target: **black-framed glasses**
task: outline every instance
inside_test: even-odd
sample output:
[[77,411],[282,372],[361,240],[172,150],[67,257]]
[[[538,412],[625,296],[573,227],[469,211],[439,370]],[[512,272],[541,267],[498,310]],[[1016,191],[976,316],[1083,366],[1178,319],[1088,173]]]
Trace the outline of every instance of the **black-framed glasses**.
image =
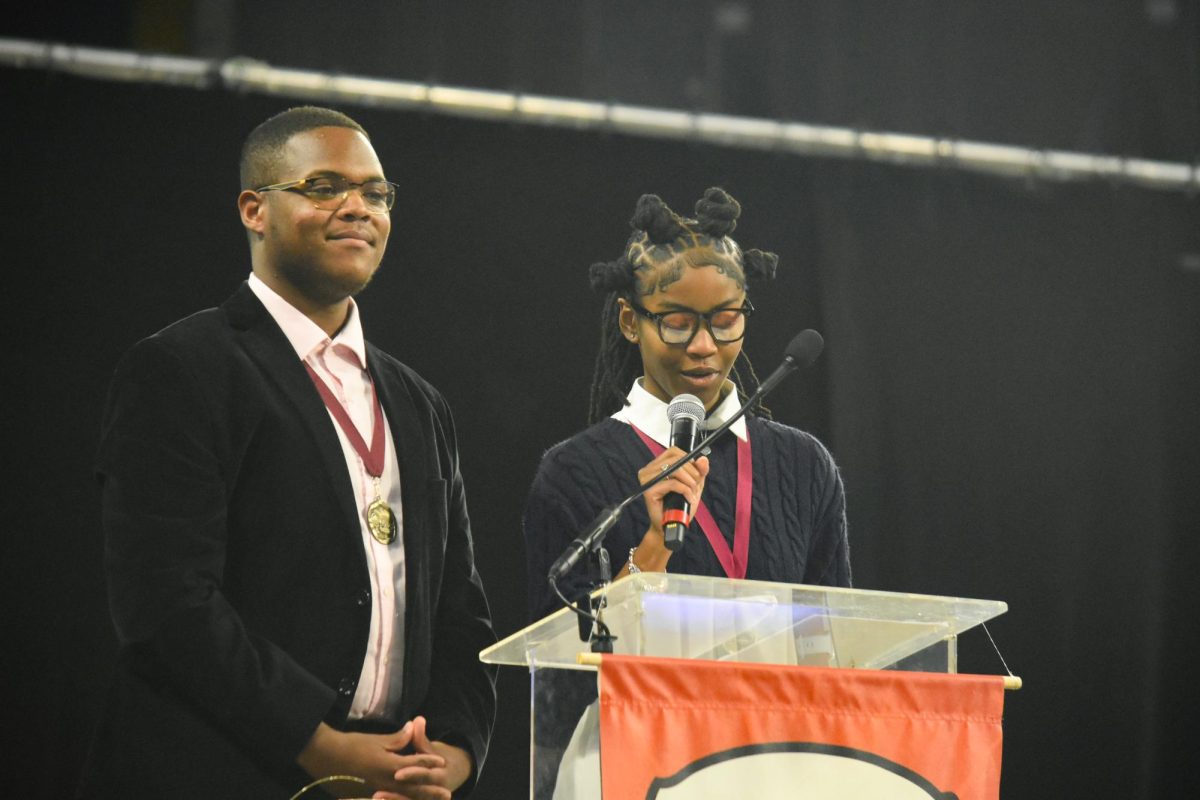
[[637,313],[655,323],[660,337],[666,345],[688,346],[698,332],[702,319],[715,343],[726,344],[738,341],[745,336],[746,320],[755,310],[747,298],[741,307],[731,308],[720,308],[707,312],[699,312],[685,309],[660,312],[652,312],[635,302],[630,301],[631,308]]
[[326,175],[261,187],[255,192],[286,191],[301,194],[311,201],[316,208],[323,210],[337,210],[344,203],[352,190],[358,190],[368,211],[375,214],[387,214],[394,205],[398,185],[385,180],[369,180],[361,183],[353,182],[339,175]]

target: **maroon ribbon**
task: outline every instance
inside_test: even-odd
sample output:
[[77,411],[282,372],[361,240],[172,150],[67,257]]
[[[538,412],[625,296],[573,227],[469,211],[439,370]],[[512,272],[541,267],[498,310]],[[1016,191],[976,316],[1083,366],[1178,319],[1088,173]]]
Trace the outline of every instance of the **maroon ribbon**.
[[376,478],[382,477],[385,455],[385,444],[382,407],[372,385],[372,398],[374,402],[374,416],[372,440],[369,449],[343,405],[308,362],[303,363],[326,406],[346,435],[356,452],[362,460],[369,474]]
[[[738,474],[735,513],[734,547],[732,552],[709,510],[702,500],[698,504],[694,515],[728,577],[742,579],[747,573],[752,499],[752,462],[749,436],[745,439],[738,438],[737,453]],[[666,449],[636,426],[630,425],[655,458]]]

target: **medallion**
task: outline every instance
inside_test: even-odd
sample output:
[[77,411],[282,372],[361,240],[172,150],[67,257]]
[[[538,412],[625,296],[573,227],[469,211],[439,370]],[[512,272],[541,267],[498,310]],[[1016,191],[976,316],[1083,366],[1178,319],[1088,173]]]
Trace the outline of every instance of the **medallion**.
[[388,505],[377,496],[370,504],[366,511],[368,527],[373,537],[382,544],[389,545],[395,541],[397,537],[398,527],[396,517]]

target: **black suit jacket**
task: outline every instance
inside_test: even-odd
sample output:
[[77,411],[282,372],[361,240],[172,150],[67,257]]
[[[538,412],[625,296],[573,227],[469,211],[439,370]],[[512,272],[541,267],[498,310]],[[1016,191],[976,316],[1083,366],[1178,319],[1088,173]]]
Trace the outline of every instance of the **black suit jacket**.
[[[110,604],[121,646],[114,684],[101,719],[83,785],[84,796],[287,798],[309,780],[294,761],[321,720],[342,730],[363,662],[370,621],[370,585],[350,478],[332,421],[287,338],[245,283],[227,303],[184,319],[134,346],[118,366],[109,396],[96,468],[101,485]],[[391,723],[426,715],[430,736],[463,747],[482,766],[495,714],[494,671],[478,663],[478,651],[496,640],[476,569],[451,413],[440,395],[409,368],[368,344],[368,362],[400,459],[407,588],[402,698]]]

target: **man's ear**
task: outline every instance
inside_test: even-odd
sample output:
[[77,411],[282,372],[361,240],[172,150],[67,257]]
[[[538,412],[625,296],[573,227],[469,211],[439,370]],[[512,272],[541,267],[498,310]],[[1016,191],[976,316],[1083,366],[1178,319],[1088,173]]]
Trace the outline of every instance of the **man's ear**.
[[259,193],[249,190],[244,190],[238,195],[237,202],[242,222],[247,231],[261,237],[265,228],[266,220],[266,206],[262,201],[262,197]]

